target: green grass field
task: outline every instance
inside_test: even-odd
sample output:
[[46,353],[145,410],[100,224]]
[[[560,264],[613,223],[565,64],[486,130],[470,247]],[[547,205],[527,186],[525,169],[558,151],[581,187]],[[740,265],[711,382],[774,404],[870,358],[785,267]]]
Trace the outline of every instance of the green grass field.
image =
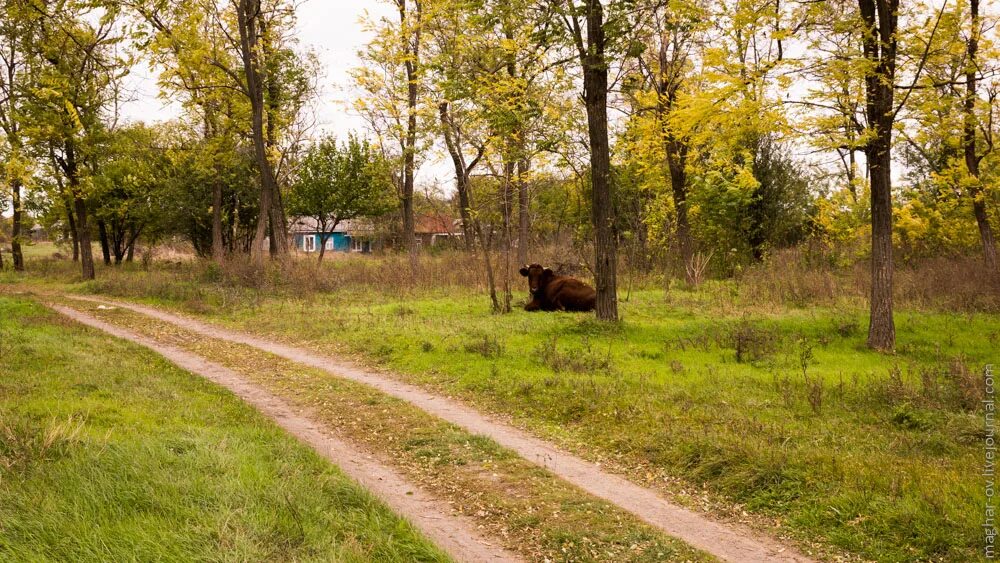
[[0,296],[0,561],[250,560],[437,561],[448,558],[422,538],[413,528],[323,460],[227,392],[177,368],[145,350],[78,327],[30,301]]
[[621,306],[623,323],[604,327],[587,315],[514,313],[492,316],[483,293],[461,286],[376,290],[351,278],[320,292],[269,276],[257,289],[209,268],[106,272],[98,282],[68,284],[58,276],[37,287],[134,298],[326,352],[339,352],[398,371],[405,377],[500,414],[685,503],[743,520],[767,531],[881,561],[941,560],[964,561],[981,558],[981,518],[986,498],[981,480],[983,367],[997,359],[1000,315],[901,305],[897,310],[898,350],[893,356],[864,348],[867,319],[864,303],[852,297],[812,306],[780,303],[741,305],[735,282],[712,282],[695,291],[637,285]]

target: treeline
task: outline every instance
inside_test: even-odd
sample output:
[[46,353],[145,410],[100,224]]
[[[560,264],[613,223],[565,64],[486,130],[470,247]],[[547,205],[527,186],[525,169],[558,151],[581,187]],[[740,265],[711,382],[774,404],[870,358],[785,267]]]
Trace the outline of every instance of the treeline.
[[[763,259],[773,250],[807,241],[872,264],[870,347],[893,349],[892,284],[894,258],[978,251],[989,271],[997,272],[995,242],[997,187],[995,143],[998,51],[995,14],[983,13],[978,0],[902,5],[896,0],[827,0],[794,4],[762,0],[388,0],[389,15],[367,22],[374,34],[353,74],[356,111],[367,120],[369,140],[312,142],[308,105],[317,98],[318,63],[295,39],[296,4],[287,0],[0,0],[4,14],[0,24],[3,176],[13,213],[11,250],[15,267],[24,268],[18,245],[27,208],[72,238],[85,277],[94,277],[90,238],[99,239],[108,263],[131,259],[137,241],[178,234],[187,237],[199,253],[220,260],[231,254],[282,256],[288,252],[288,215],[311,215],[321,223],[389,212],[385,191],[395,192],[394,233],[416,266],[415,209],[444,204],[440,196],[422,194],[416,174],[428,161],[443,157],[454,171],[454,196],[447,202],[461,218],[465,245],[482,259],[496,310],[510,309],[510,281],[493,275],[531,260],[533,246],[570,241],[586,256],[599,292],[598,317],[617,319],[616,272],[620,250],[633,262],[670,268],[693,283],[709,268],[726,275]],[[183,118],[164,125],[122,124],[118,118],[125,74],[139,62],[157,70],[162,95],[183,107]]]

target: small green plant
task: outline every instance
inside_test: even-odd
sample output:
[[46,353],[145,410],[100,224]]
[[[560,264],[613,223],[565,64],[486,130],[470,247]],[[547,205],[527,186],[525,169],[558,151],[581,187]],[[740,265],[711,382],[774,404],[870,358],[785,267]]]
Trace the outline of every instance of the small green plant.
[[493,359],[501,357],[504,351],[503,345],[498,338],[488,335],[483,335],[471,342],[466,343],[465,348],[466,352],[479,354],[485,358],[489,358]]
[[539,361],[557,373],[567,371],[579,373],[607,373],[613,371],[613,364],[609,350],[607,354],[600,354],[592,348],[588,338],[583,339],[581,348],[561,349],[558,344],[558,338],[554,336],[541,343],[536,349],[535,354]]
[[916,409],[909,402],[898,405],[894,410],[891,419],[892,423],[899,427],[911,430],[927,430],[935,426],[929,413]]
[[833,331],[842,338],[849,338],[858,334],[860,330],[860,323],[854,318],[846,316],[838,316],[832,319],[832,323]]
[[780,339],[776,330],[760,322],[747,319],[743,319],[731,326],[725,336],[723,343],[735,352],[736,363],[754,363],[759,362],[774,354],[780,343]]

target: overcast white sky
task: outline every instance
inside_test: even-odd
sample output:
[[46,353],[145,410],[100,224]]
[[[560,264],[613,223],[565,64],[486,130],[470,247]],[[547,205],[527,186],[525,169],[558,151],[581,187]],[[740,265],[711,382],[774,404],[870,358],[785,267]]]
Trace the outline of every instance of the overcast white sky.
[[[349,69],[358,65],[357,53],[370,39],[361,22],[366,13],[373,17],[395,15],[386,0],[307,0],[300,7],[298,13],[299,40],[302,46],[313,49],[321,61],[325,75],[321,83],[320,98],[316,106],[316,115],[320,132],[333,134],[341,138],[351,131],[363,131],[366,125],[350,108],[352,97]],[[134,100],[127,103],[121,110],[125,120],[162,121],[175,117],[178,112],[177,108],[159,98],[155,74],[143,63],[135,69],[129,79],[131,88],[135,90]],[[449,185],[448,167],[439,162],[427,162],[418,178],[423,185],[434,184]]]
[[[319,57],[325,72],[317,110],[319,123],[323,130],[343,136],[350,130],[363,128],[363,122],[348,111],[350,96],[350,84],[349,69],[358,64],[357,52],[370,39],[360,22],[366,13],[391,15],[387,4],[379,0],[308,0],[300,6],[298,27],[301,46],[313,49]],[[155,72],[150,70],[144,63],[135,68],[130,78],[130,85],[135,91],[135,97],[122,108],[123,117],[128,120],[161,121],[177,116],[177,108],[159,98]]]

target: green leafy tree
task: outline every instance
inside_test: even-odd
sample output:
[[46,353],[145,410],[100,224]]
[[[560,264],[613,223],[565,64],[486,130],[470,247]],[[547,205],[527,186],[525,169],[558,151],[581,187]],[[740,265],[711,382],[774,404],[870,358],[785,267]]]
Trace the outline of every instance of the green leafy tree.
[[54,161],[63,180],[57,184],[64,193],[52,195],[70,200],[79,245],[82,274],[85,279],[94,279],[95,271],[91,247],[91,205],[93,164],[101,149],[106,131],[105,121],[112,110],[121,77],[128,73],[132,61],[121,47],[125,37],[118,25],[120,16],[119,5],[96,6],[92,1],[59,0],[45,3],[30,3],[26,16],[32,31],[32,94],[27,104],[28,126],[23,132],[33,141],[35,152],[48,156]]
[[97,172],[93,177],[94,191],[92,198],[96,208],[94,216],[105,224],[109,250],[117,266],[124,260],[131,261],[137,240],[143,235],[148,240],[154,240],[163,228],[162,220],[166,215],[167,197],[170,163],[164,147],[162,131],[140,124],[134,124],[118,130],[111,134]]
[[393,208],[393,188],[385,161],[369,144],[352,135],[345,144],[339,146],[334,138],[324,138],[309,148],[297,169],[297,176],[288,193],[288,209],[293,215],[310,217],[315,220],[320,234],[320,250],[318,260],[322,262],[327,241],[336,227],[343,222],[363,217],[372,218],[384,215]]
[[11,219],[10,245],[13,268],[17,271],[24,271],[24,261],[21,245],[23,216],[22,189],[31,176],[33,164],[25,144],[24,132],[26,116],[26,107],[31,85],[30,65],[32,32],[31,27],[32,13],[24,3],[14,0],[5,0],[0,3],[0,134],[0,157],[5,162],[0,168],[0,177],[9,186]]

